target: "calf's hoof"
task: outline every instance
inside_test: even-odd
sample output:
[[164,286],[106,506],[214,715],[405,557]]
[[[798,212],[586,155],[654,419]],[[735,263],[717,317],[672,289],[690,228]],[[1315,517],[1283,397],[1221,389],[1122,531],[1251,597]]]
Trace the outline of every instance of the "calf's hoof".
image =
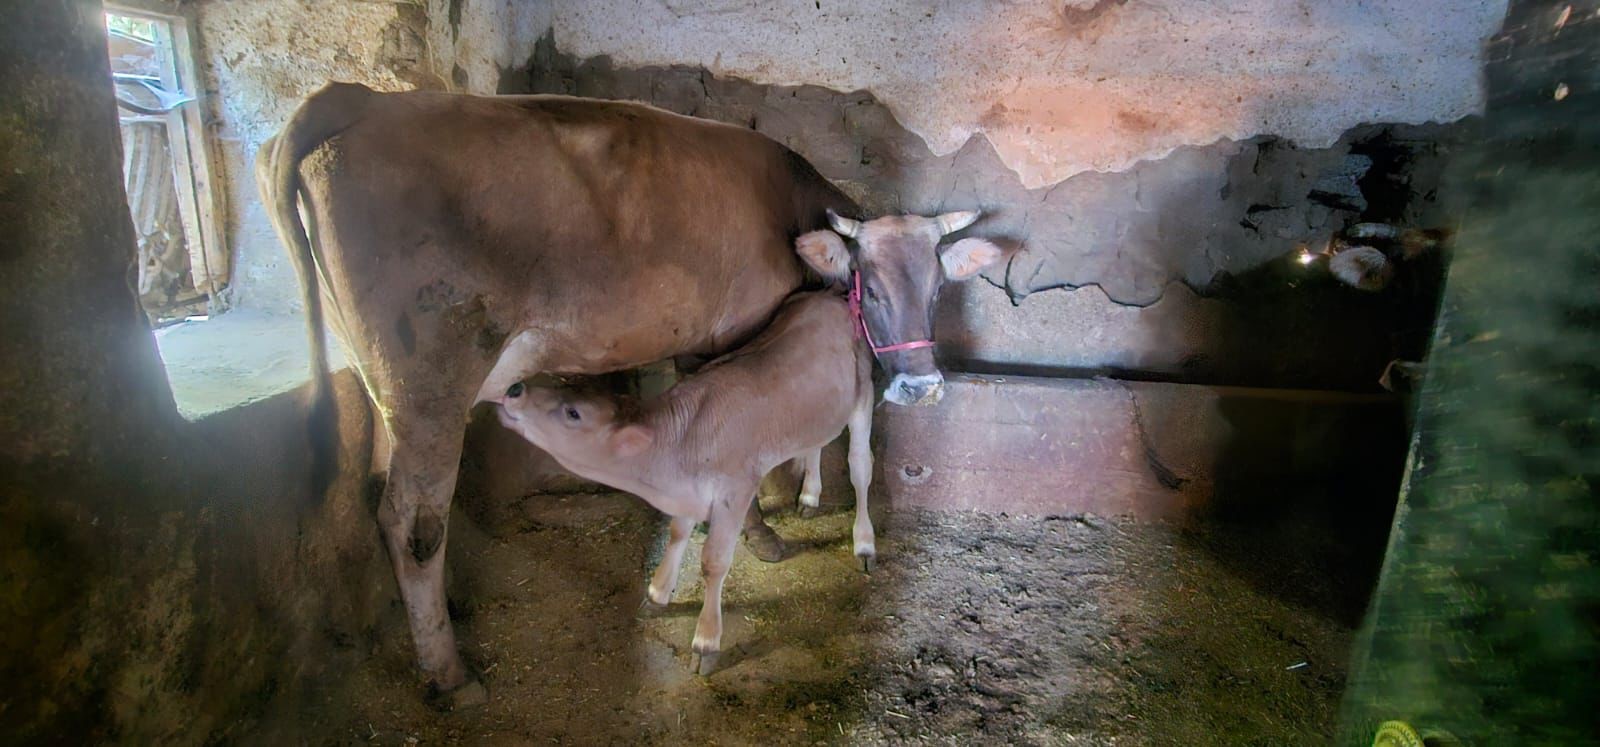
[[769,527],[764,524],[748,527],[744,532],[743,537],[744,544],[756,558],[764,562],[773,563],[779,562],[785,558],[786,548],[781,538]]
[[875,556],[872,554],[861,554],[857,556],[861,563],[863,573],[869,575],[871,574],[875,564]]
[[485,686],[476,678],[469,678],[466,682],[448,691],[439,691],[435,685],[430,687],[430,699],[436,707],[448,711],[462,711],[485,705],[488,701],[488,692]]
[[691,656],[691,665],[699,676],[705,677],[713,673],[716,669],[721,653],[720,651],[711,651],[707,652],[694,652]]

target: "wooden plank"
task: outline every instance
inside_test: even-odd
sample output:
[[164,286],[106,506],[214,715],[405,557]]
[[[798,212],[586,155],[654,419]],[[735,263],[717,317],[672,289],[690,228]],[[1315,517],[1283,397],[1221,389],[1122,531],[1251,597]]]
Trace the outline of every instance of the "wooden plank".
[[1441,192],[1460,218],[1437,332],[1417,410],[1417,434],[1380,581],[1355,651],[1337,744],[1367,744],[1384,721],[1403,720],[1439,745],[1594,744],[1600,732],[1600,499],[1600,375],[1600,293],[1600,213],[1596,175],[1600,161],[1600,3],[1511,0],[1504,27],[1485,44],[1485,110],[1475,143],[1454,153]]
[[213,297],[229,284],[231,272],[231,255],[221,231],[220,217],[222,213],[221,194],[216,190],[211,167],[211,151],[205,125],[204,87],[193,62],[199,50],[193,44],[189,18],[170,17],[176,76],[184,91],[194,97],[193,101],[179,108],[188,158],[192,193],[201,240],[199,256],[191,253],[192,266],[201,270],[195,274],[196,287]]

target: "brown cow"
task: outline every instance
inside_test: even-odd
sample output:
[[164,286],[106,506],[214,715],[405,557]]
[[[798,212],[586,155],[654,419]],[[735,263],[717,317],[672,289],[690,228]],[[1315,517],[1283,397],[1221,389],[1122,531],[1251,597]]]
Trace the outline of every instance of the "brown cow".
[[[313,348],[315,449],[324,468],[331,461],[329,400],[319,284],[326,286],[334,329],[345,342],[381,422],[374,467],[388,473],[378,517],[402,593],[421,667],[436,687],[464,701],[483,697],[461,662],[446,609],[443,565],[446,529],[468,411],[536,373],[595,373],[628,368],[679,355],[717,355],[752,335],[803,279],[791,242],[798,234],[823,226],[827,209],[853,213],[853,203],[792,151],[750,130],[681,116],[637,104],[549,96],[481,97],[420,92],[380,94],[358,85],[334,83],[307,97],[278,136],[264,144],[256,169],[261,190],[301,281]],[[862,281],[898,312],[869,314],[868,325],[880,340],[928,338],[932,295],[914,281],[937,267],[932,219],[914,219],[916,235],[874,254],[863,239]],[[907,379],[889,397],[898,403],[937,395],[936,370],[929,350],[886,353],[885,368]]]

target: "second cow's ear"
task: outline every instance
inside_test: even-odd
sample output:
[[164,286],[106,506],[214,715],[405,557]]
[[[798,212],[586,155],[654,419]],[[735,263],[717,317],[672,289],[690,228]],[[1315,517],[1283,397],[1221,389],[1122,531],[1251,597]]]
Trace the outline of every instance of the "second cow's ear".
[[796,251],[806,264],[825,278],[836,281],[843,281],[848,277],[850,269],[850,256],[842,238],[831,230],[817,230],[799,236],[795,241]]
[[618,429],[610,436],[610,444],[619,457],[629,457],[636,456],[648,449],[653,442],[653,432],[648,426],[633,424]]

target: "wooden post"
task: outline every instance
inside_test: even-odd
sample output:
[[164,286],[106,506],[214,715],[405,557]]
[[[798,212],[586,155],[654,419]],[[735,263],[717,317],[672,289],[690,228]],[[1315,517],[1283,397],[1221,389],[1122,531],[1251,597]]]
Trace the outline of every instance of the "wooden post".
[[1586,744],[1596,739],[1600,721],[1600,390],[1600,20],[1600,3],[1512,0],[1504,28],[1487,46],[1488,101],[1481,144],[1458,156],[1446,186],[1461,218],[1401,498],[1380,583],[1358,643],[1343,714],[1340,743],[1370,745],[1379,723],[1398,719],[1438,744]]

